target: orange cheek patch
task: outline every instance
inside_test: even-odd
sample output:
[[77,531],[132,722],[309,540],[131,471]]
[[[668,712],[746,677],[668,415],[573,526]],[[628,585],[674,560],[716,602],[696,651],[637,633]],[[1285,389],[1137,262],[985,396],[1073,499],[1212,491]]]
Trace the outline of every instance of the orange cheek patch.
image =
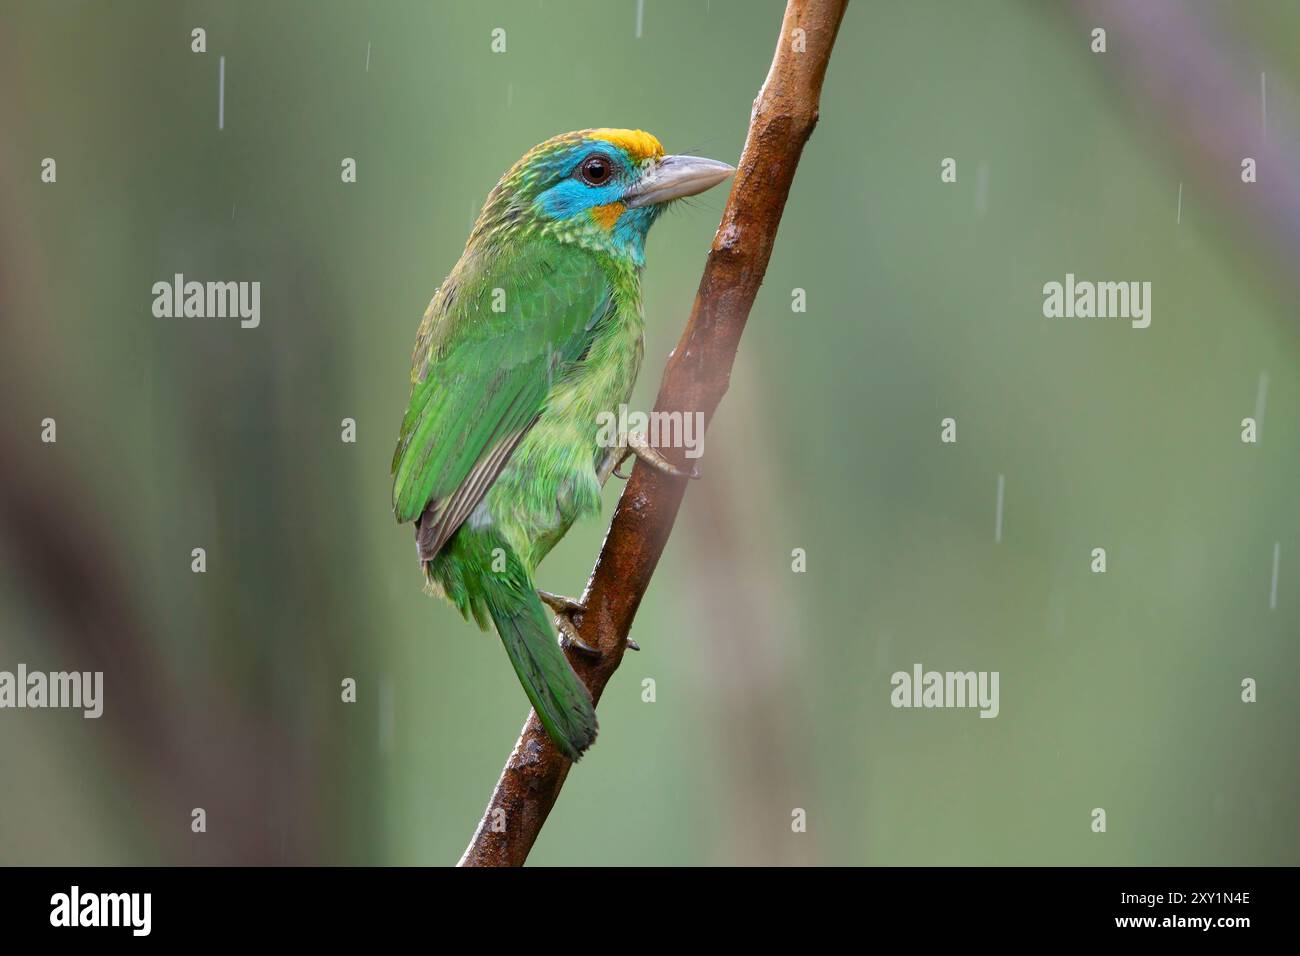
[[621,201],[591,208],[589,212],[592,219],[605,229],[610,231],[627,207]]

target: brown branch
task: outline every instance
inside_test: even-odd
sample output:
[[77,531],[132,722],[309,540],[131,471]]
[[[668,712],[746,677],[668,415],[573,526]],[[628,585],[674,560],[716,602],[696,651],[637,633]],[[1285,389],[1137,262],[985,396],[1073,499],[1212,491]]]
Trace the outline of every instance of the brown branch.
[[[848,0],[789,0],[770,71],[754,104],[747,139],[724,213],[707,261],[688,324],[666,367],[655,409],[663,412],[702,413],[707,425],[727,388],[739,340],[768,263],[800,154],[817,121],[820,92],[833,44]],[[668,477],[638,462],[620,500],[582,601],[589,610],[575,622],[584,641],[600,649],[598,659],[570,651],[570,661],[597,701],[623,656],[631,624],[674,524],[686,488],[685,480]],[[523,865],[567,776],[571,763],[557,752],[535,716],[530,714],[460,866]],[[684,465],[680,450],[664,449],[666,455]]]

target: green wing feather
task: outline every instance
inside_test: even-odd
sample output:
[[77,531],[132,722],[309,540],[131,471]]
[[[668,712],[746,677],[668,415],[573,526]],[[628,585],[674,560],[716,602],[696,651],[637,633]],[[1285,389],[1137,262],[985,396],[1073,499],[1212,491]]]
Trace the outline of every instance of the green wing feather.
[[422,322],[413,358],[412,391],[392,465],[394,512],[399,522],[414,520],[432,506],[428,517],[438,532],[420,544],[436,552],[488,489],[515,446],[541,411],[551,384],[581,357],[591,340],[593,329],[610,308],[611,292],[605,273],[590,254],[578,248],[545,241],[517,243],[485,255],[469,251],[434,297]]

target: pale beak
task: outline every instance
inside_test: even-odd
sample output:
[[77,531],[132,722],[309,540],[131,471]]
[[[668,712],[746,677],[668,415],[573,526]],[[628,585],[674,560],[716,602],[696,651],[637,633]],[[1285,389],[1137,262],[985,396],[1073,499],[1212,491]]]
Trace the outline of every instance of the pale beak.
[[685,155],[670,155],[658,160],[625,194],[624,201],[631,208],[658,204],[704,192],[731,176],[736,171],[731,165],[710,159]]

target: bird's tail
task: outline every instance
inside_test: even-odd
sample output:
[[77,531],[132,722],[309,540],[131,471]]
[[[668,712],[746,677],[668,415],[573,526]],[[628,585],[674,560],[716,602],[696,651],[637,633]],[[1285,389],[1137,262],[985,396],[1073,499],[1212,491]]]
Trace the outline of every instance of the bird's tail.
[[506,571],[484,575],[482,583],[487,608],[520,681],[542,724],[560,751],[571,760],[577,760],[597,736],[597,722],[591,695],[572,669],[551,627],[550,618],[528,574],[513,551],[506,547]]

